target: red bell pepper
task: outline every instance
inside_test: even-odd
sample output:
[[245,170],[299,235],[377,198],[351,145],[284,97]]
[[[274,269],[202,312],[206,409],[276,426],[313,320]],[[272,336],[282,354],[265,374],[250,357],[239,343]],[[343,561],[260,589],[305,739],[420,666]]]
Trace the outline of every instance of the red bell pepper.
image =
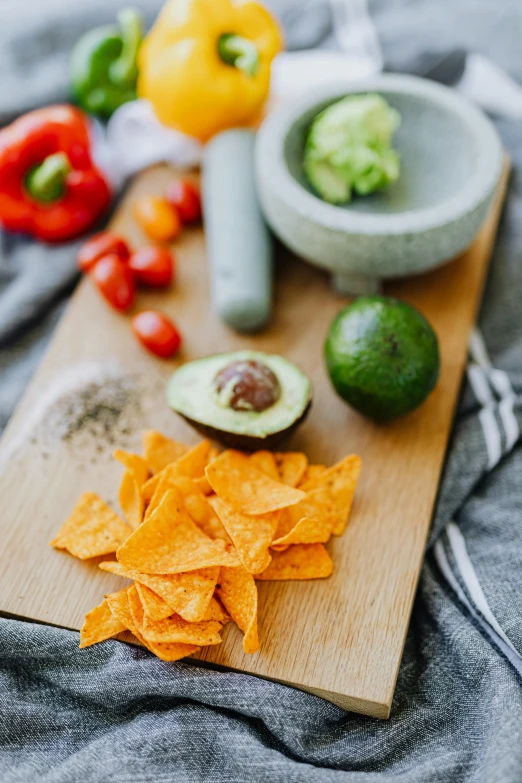
[[44,241],[55,242],[71,239],[87,231],[108,207],[111,199],[110,185],[92,160],[88,118],[79,110],[69,105],[58,105],[33,111],[17,119],[9,126],[0,130],[0,223],[6,230],[28,233]]

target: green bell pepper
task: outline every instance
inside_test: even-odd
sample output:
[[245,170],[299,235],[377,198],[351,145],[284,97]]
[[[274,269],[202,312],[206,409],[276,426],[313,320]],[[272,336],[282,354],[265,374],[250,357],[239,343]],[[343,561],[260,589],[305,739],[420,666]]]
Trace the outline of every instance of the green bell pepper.
[[119,25],[98,27],[88,32],[78,41],[73,51],[71,61],[71,81],[73,94],[79,106],[88,112],[107,120],[119,106],[136,98],[137,64],[137,55],[143,36],[142,20],[138,12],[130,8],[121,10],[117,17]]

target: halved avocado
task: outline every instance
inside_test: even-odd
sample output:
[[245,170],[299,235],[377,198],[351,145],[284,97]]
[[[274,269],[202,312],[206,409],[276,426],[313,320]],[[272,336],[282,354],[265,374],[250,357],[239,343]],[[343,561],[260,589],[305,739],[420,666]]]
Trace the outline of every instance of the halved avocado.
[[253,450],[274,447],[294,430],[305,418],[311,405],[312,395],[311,383],[307,376],[295,365],[278,355],[249,350],[220,354],[187,363],[173,374],[168,384],[167,397],[169,406],[202,433],[231,447],[243,450]]

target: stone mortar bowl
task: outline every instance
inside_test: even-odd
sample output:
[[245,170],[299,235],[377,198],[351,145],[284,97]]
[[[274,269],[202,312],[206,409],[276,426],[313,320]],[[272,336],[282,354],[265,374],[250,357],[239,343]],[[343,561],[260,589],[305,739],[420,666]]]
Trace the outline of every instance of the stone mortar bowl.
[[[256,147],[256,176],[260,200],[266,219],[276,235],[294,252],[314,264],[332,271],[334,286],[343,294],[377,293],[383,279],[402,277],[432,269],[452,258],[470,245],[485,217],[501,172],[503,151],[497,132],[483,113],[450,89],[430,81],[406,75],[380,75],[347,85],[332,85],[277,110],[266,119],[259,132]],[[316,196],[304,175],[302,164],[305,140],[312,120],[322,109],[346,95],[376,91],[401,113],[402,122],[393,139],[393,145],[401,154],[401,177],[388,190],[365,197],[356,197],[347,206],[332,206]]]

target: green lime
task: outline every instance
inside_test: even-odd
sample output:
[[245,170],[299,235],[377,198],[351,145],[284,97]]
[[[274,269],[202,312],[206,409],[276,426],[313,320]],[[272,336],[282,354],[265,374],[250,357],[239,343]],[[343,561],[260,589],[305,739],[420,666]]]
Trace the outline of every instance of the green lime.
[[437,382],[440,366],[437,337],[424,316],[411,306],[392,298],[378,296],[360,297],[339,313],[330,326],[325,345],[325,359],[331,381],[338,394],[348,403],[365,416],[377,420],[389,420],[412,411],[423,403]]

